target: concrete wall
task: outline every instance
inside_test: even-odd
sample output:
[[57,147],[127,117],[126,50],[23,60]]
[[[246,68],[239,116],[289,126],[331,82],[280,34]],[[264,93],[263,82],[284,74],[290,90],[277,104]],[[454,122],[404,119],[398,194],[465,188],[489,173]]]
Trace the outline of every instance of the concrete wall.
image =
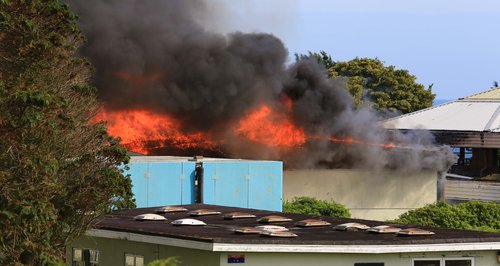
[[237,265],[256,266],[262,266],[266,265],[279,266],[302,266],[306,265],[323,266],[351,266],[355,263],[368,262],[383,262],[387,266],[411,266],[412,258],[449,258],[470,257],[474,258],[474,266],[496,266],[500,265],[497,261],[496,256],[496,251],[450,252],[407,253],[387,254],[345,254],[323,253],[246,253],[211,252],[192,249],[152,244],[123,240],[100,238],[82,237],[67,247],[67,251],[68,265],[71,265],[71,251],[73,247],[82,248],[87,248],[99,250],[100,261],[99,265],[110,266],[123,266],[125,253],[130,253],[144,256],[145,265],[150,262],[159,258],[172,257],[178,257],[181,262],[180,266],[204,266],[235,265],[228,262],[228,255],[243,255],[245,260],[243,264]]
[[283,197],[285,201],[301,196],[308,196],[325,200],[333,200],[342,204],[349,208],[353,218],[380,220],[396,219],[401,213],[435,202],[437,198],[437,172],[423,172],[415,174],[402,174],[390,171],[374,172],[360,170],[334,169],[314,170],[284,170],[283,191]]

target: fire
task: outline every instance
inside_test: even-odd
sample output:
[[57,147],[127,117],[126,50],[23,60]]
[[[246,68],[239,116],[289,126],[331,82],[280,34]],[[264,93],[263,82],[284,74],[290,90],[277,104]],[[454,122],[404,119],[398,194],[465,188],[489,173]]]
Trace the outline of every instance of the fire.
[[292,148],[302,145],[307,141],[307,137],[303,129],[297,126],[285,115],[281,115],[272,110],[268,105],[263,105],[255,111],[249,113],[246,117],[239,121],[236,131],[239,135],[243,136],[249,140],[269,146],[281,148]]
[[207,149],[215,149],[215,144],[210,139],[208,135],[201,133],[183,134],[180,129],[182,124],[177,120],[167,115],[159,114],[145,110],[133,110],[111,111],[104,110],[94,118],[94,121],[108,121],[108,131],[111,135],[121,137],[123,145],[129,150],[143,154],[149,154],[149,150],[155,148],[160,148],[169,145],[173,146],[179,149],[198,148]]

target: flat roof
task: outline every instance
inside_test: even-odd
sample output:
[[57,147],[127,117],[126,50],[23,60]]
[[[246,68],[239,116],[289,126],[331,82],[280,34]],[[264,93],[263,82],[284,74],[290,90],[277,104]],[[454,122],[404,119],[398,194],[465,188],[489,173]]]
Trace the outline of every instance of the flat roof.
[[[493,233],[459,230],[395,224],[379,221],[326,217],[230,207],[200,204],[181,205],[189,210],[202,209],[211,209],[221,211],[221,215],[214,215],[190,217],[187,212],[166,213],[167,221],[135,221],[134,216],[146,213],[154,213],[156,208],[144,208],[116,211],[103,217],[93,228],[87,232],[88,236],[123,239],[148,243],[160,244],[213,251],[270,252],[318,252],[341,253],[387,253],[404,252],[496,250],[500,249],[500,234]],[[252,227],[263,224],[257,222],[257,219],[269,215],[279,215],[293,219],[293,221],[272,224],[286,227],[298,236],[294,238],[280,238],[266,237],[254,234],[236,234],[234,230],[241,227]],[[365,224],[369,226],[390,225],[402,228],[409,228],[416,227],[432,231],[435,235],[419,236],[399,236],[395,234],[376,234],[363,231],[335,231],[332,226],[350,222],[356,222]],[[304,228],[294,226],[295,222],[306,219],[319,219],[331,222],[331,226]],[[194,218],[205,222],[207,226],[174,226],[169,222],[182,218]],[[244,212],[254,214],[257,218],[227,220],[223,219],[223,215],[230,212]]]

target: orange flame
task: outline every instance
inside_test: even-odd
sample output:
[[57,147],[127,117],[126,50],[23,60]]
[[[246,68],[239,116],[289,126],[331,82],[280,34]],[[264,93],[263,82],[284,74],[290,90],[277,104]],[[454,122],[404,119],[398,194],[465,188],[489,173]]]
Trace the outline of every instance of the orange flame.
[[276,113],[269,107],[263,104],[260,108],[250,113],[240,121],[236,129],[236,132],[241,135],[252,141],[274,147],[285,148],[292,148],[302,145],[306,142],[307,138],[304,130],[294,125],[292,121]]
[[171,145],[179,149],[197,148],[210,149],[215,149],[215,145],[206,134],[201,133],[184,134],[180,131],[181,123],[175,119],[166,115],[157,114],[150,111],[141,110],[108,111],[104,110],[94,118],[95,122],[104,120],[108,122],[108,131],[111,135],[121,137],[123,145],[129,150],[143,154],[148,154],[150,149],[155,148],[160,148],[166,145]]

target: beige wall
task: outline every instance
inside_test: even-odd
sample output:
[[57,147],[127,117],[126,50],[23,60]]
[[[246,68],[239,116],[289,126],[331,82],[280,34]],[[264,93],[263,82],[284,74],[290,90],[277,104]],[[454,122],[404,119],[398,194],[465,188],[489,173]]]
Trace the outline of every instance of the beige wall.
[[360,170],[340,169],[316,169],[314,170],[284,170],[283,185],[283,200],[290,200],[295,197],[304,196],[309,196],[325,200],[333,200],[342,204],[349,208],[353,218],[380,220],[396,219],[400,214],[412,209],[421,207],[427,204],[435,202],[437,198],[437,172],[423,172],[416,174],[402,174],[391,171],[373,172]]

